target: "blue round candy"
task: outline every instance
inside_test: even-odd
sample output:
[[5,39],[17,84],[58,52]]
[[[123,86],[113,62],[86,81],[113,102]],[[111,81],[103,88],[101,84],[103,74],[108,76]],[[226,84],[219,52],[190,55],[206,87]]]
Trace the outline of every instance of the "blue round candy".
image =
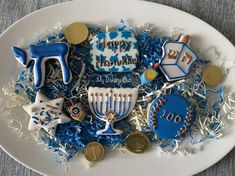
[[169,94],[168,95],[164,95],[160,96],[153,101],[148,107],[147,115],[148,121],[148,123],[150,127],[157,136],[161,139],[180,139],[185,136],[186,133],[190,128],[195,118],[195,112],[193,108],[190,104],[185,97],[179,95]]

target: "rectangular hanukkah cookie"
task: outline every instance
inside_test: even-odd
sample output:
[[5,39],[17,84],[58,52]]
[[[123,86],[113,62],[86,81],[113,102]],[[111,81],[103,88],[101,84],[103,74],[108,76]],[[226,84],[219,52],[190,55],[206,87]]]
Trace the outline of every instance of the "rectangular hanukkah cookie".
[[111,32],[106,32],[98,33],[92,40],[90,44],[91,46],[91,54],[90,59],[91,63],[94,67],[95,70],[101,72],[129,72],[133,70],[136,66],[138,59],[139,54],[137,41],[133,33],[129,31],[115,31]]

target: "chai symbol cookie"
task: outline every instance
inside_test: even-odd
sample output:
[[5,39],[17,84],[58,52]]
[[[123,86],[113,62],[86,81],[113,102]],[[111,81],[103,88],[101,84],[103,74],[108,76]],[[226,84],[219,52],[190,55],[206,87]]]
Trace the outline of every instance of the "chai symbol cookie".
[[69,122],[70,120],[62,111],[64,99],[62,98],[55,99],[51,100],[49,100],[46,96],[39,92],[37,92],[35,100],[35,102],[29,105],[23,107],[26,112],[30,115],[30,119],[29,123],[28,128],[29,131],[33,131],[42,128],[52,136],[56,135],[55,134],[56,128],[58,124]]
[[41,88],[44,84],[45,81],[46,67],[45,68],[46,61],[53,59],[57,59],[59,62],[61,67],[64,84],[68,84],[71,82],[72,78],[72,74],[67,61],[68,58],[69,48],[68,44],[64,42],[59,42],[61,43],[56,43],[39,46],[35,45],[30,45],[30,46],[27,52],[21,48],[15,47],[12,48],[13,53],[17,61],[21,63],[23,66],[27,67],[30,65],[31,61],[34,61],[33,71],[34,75],[34,83],[36,88]]
[[91,48],[90,54],[91,53],[90,60],[96,71],[103,72],[129,72],[133,70],[136,66],[136,64],[138,60],[139,55],[138,48],[138,44],[136,39],[134,35],[131,31],[115,31],[111,32],[108,32],[98,33],[92,40],[90,44]]
[[161,139],[180,139],[185,136],[186,132],[189,131],[190,128],[194,121],[195,116],[195,112],[193,108],[187,100],[187,99],[180,95],[168,94],[169,95],[164,95],[160,96],[154,100],[151,104],[149,104],[147,111],[147,120],[150,127],[157,136]]
[[186,78],[189,74],[191,70],[191,68],[193,64],[197,59],[197,54],[188,46],[189,42],[189,38],[190,39],[188,35],[182,35],[179,40],[180,41],[167,41],[163,46],[163,54],[162,59],[160,63],[160,69],[163,73],[168,81],[172,81],[181,79]]

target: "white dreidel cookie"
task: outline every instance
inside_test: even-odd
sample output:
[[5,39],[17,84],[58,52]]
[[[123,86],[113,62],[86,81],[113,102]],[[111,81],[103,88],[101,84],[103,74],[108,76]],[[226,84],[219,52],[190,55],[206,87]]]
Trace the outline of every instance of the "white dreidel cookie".
[[163,55],[160,64],[160,69],[168,81],[173,81],[186,78],[189,74],[193,65],[193,64],[198,58],[198,56],[196,52],[190,47],[189,48],[190,39],[189,35],[182,35],[178,41],[168,41],[164,44],[162,48],[163,50]]

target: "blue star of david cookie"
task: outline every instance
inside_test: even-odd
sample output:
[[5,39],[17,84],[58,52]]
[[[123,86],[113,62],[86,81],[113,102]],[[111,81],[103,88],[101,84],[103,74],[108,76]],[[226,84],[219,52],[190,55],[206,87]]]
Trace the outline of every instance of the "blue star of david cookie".
[[169,95],[164,95],[160,96],[153,101],[148,107],[147,114],[147,120],[150,127],[157,136],[161,139],[180,139],[184,137],[185,135],[189,130],[194,121],[195,117],[195,113],[194,109],[187,100],[187,99],[180,95],[168,94]]

